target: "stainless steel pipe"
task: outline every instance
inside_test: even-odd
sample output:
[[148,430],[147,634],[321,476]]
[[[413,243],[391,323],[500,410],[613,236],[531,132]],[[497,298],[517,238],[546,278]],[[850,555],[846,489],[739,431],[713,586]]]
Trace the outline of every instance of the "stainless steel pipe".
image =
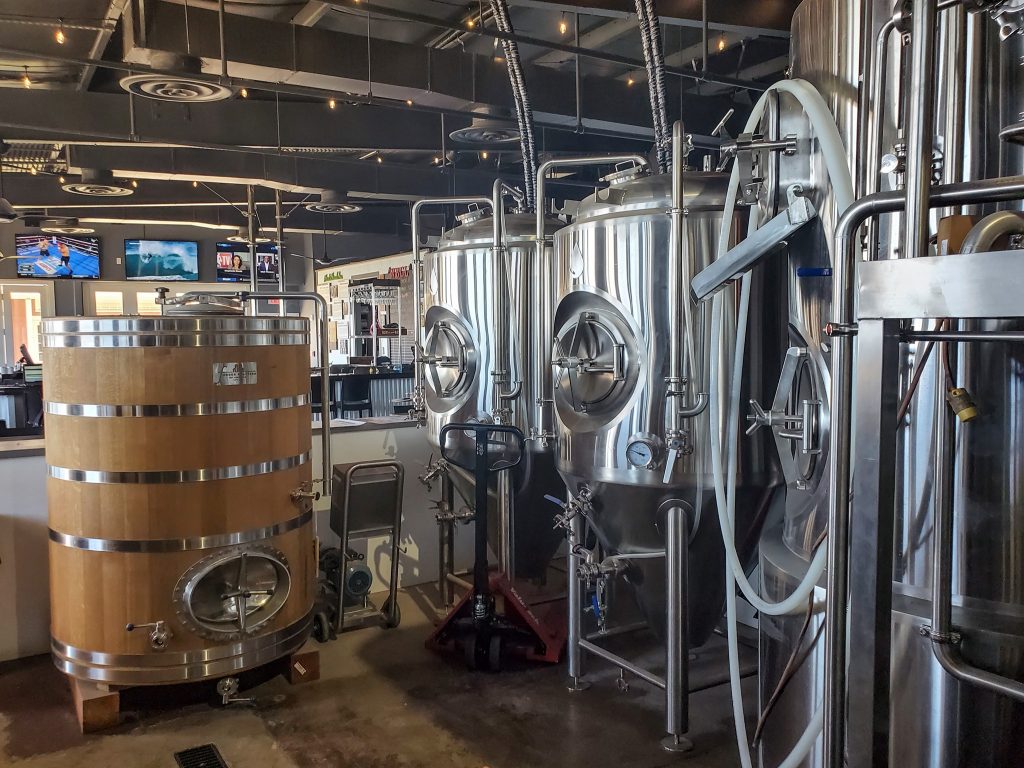
[[666,689],[666,681],[658,676],[615,654],[587,640],[580,639],[578,643],[579,647],[594,655],[604,659],[612,664],[661,689]]
[[687,509],[681,506],[672,506],[666,514],[666,603],[667,611],[666,634],[665,713],[667,738],[661,743],[671,751],[684,751],[692,748],[692,743],[682,737],[688,731],[689,721],[688,693],[689,686],[687,641],[688,629],[687,611],[688,603],[688,560],[689,526]]
[[[832,377],[830,396],[832,411],[832,428],[830,434],[829,475],[832,491],[829,496],[828,577],[828,598],[826,612],[825,739],[825,763],[832,768],[841,768],[843,756],[846,686],[846,615],[847,611],[850,463],[853,332],[858,233],[862,224],[874,216],[901,210],[906,202],[902,191],[878,193],[856,200],[841,217],[836,227],[833,280],[833,320],[826,330],[833,336],[831,361]],[[928,204],[932,207],[1024,199],[1024,175],[938,186],[931,189]]]

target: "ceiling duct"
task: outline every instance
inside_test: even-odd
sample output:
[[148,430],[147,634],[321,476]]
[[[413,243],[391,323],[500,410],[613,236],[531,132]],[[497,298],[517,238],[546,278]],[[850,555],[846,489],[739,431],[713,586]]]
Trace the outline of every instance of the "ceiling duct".
[[306,203],[305,208],[306,210],[317,213],[354,213],[362,210],[362,206],[351,202],[348,199],[347,194],[334,191],[326,191],[321,194],[321,198],[319,202]]
[[449,136],[452,140],[467,144],[484,145],[511,143],[519,141],[521,137],[519,129],[489,113],[473,118],[469,126],[451,132]]
[[231,98],[235,95],[235,89],[225,84],[212,82],[207,78],[189,77],[202,74],[202,60],[198,57],[171,52],[153,51],[150,58],[151,66],[156,69],[178,73],[174,75],[151,73],[126,76],[120,80],[120,86],[125,90],[135,95],[156,100],[181,103],[198,103],[222,101]]
[[62,189],[67,192],[79,195],[101,197],[116,197],[132,195],[134,190],[131,186],[124,186],[116,182],[111,171],[93,169],[82,169],[80,182],[70,182],[62,185]]

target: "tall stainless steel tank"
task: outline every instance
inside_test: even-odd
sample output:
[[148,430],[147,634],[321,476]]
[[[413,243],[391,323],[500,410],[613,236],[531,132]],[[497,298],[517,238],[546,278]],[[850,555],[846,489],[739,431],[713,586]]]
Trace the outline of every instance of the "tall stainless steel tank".
[[[921,627],[930,623],[932,566],[932,439],[935,421],[936,359],[933,355],[900,433],[901,459],[896,475],[901,501],[896,510],[896,543],[893,597],[890,764],[935,767],[1020,765],[1024,707],[956,680],[941,668]],[[955,501],[954,621],[964,635],[963,653],[973,664],[1018,679],[1024,678],[1024,587],[1019,566],[1024,507],[1017,479],[1023,471],[1019,404],[1024,400],[1024,382],[1013,346],[993,343],[962,347],[959,379],[984,406],[984,413],[961,430]],[[1023,172],[1022,148],[999,140],[999,130],[1019,120],[1024,96],[1021,81],[1022,37],[999,40],[999,28],[986,13],[969,13],[955,7],[941,12],[938,33],[940,89],[936,103],[937,148],[943,152],[942,177],[947,182]],[[878,174],[878,159],[866,130],[876,115],[860,113],[868,92],[861,91],[856,49],[864,12],[872,14],[869,45],[877,51],[876,39],[893,10],[885,1],[837,5],[826,0],[804,0],[793,18],[791,73],[815,84],[835,115],[853,170],[862,172],[861,190],[894,189],[895,175]],[[761,538],[760,559],[766,599],[778,600],[789,594],[805,573],[812,544],[825,526],[830,489],[827,476],[828,354],[814,356],[806,377],[791,376],[782,386],[795,402],[820,392],[823,453],[813,458],[817,474],[800,474],[809,464],[789,463],[786,515]],[[793,250],[789,300],[792,344],[828,349],[819,329],[830,318],[831,280],[815,281],[815,270],[832,266],[831,239],[837,214],[819,154],[813,145],[780,160],[766,177],[765,198],[785,192],[785,186],[798,181],[823,215],[821,225]],[[774,766],[788,753],[821,702],[825,644],[820,641],[768,718],[759,754],[763,765]],[[802,617],[762,617],[760,679],[762,706],[776,688],[799,637]],[[888,88],[870,103],[882,112],[880,146],[891,153],[899,114],[900,33],[896,31],[886,47]],[[762,124],[768,137],[799,130],[804,118],[799,107],[783,98]],[[899,216],[893,215],[876,224],[878,258],[899,256]],[[922,346],[908,344],[901,362],[904,391]],[[821,766],[820,751],[814,749],[805,766]],[[958,92],[966,105],[958,110]]]
[[[459,225],[442,236],[436,249],[425,257],[424,286],[426,370],[425,397],[428,437],[437,447],[441,427],[452,422],[491,422],[497,419],[520,428],[530,439],[522,463],[510,474],[512,509],[499,509],[499,501],[507,496],[492,488],[489,530],[492,534],[492,546],[511,576],[541,578],[562,538],[553,528],[552,519],[557,508],[543,498],[547,494],[561,497],[563,485],[554,467],[549,410],[536,408],[537,400],[546,397],[550,358],[549,334],[551,262],[537,253],[534,216],[512,213],[504,214],[504,266],[497,261],[494,250],[493,221],[489,211],[480,208],[461,216]],[[473,499],[472,476],[451,465],[451,478],[465,500]],[[507,400],[495,395],[494,372],[505,370],[511,383]],[[449,443],[449,448],[473,454],[475,441],[466,435],[457,446]]]
[[[582,201],[575,221],[555,234],[556,296],[559,298],[554,318],[554,398],[558,431],[558,466],[571,494],[590,493],[589,521],[607,554],[642,554],[665,550],[665,515],[669,506],[692,509],[688,558],[691,585],[687,602],[690,645],[703,644],[723,611],[724,551],[716,512],[710,463],[704,461],[711,419],[708,410],[683,423],[688,445],[671,467],[666,432],[670,334],[679,332],[670,314],[669,279],[672,198],[669,175],[646,176],[641,170],[621,171],[609,177],[610,185]],[[689,265],[683,265],[685,282],[713,259],[724,209],[727,178],[713,173],[685,173],[683,207],[687,212]],[[755,549],[760,515],[777,480],[765,438],[759,436],[743,444],[738,482],[736,536],[742,557],[750,559]],[[775,360],[763,358],[763,348],[777,348],[780,327],[773,315],[752,310],[754,338],[748,343],[744,397],[760,397],[765,383],[778,378]],[[641,609],[656,632],[664,629],[666,610],[665,559],[633,558],[626,579],[633,587]],[[732,358],[732,347],[716,350],[714,359],[705,359],[703,368]],[[696,358],[711,358],[708,343],[695,332]],[[754,306],[757,307],[760,286],[754,289]]]

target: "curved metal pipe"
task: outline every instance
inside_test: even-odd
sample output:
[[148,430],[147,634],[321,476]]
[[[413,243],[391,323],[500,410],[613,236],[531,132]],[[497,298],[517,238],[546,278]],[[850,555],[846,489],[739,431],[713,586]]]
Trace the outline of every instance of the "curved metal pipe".
[[961,253],[967,254],[992,250],[997,240],[1005,236],[1024,235],[1024,217],[1011,211],[1001,211],[985,217],[970,230],[964,240],[961,249]]
[[[514,325],[514,319],[508,309],[508,299],[510,291],[504,223],[504,197],[510,196],[521,204],[525,199],[522,191],[512,188],[500,179],[496,179],[492,187],[492,233],[493,239],[492,252],[496,263],[497,277],[494,283],[496,356],[497,365],[503,367],[511,362],[511,335],[508,329]],[[494,412],[496,423],[505,423],[499,418],[505,415],[500,403],[510,402],[518,398],[522,391],[523,383],[521,379],[514,383],[511,391],[504,391],[503,386],[510,382],[510,372],[500,368],[492,371],[494,391]],[[519,353],[518,372],[520,377],[525,368],[522,339],[516,339],[516,345]],[[527,307],[522,306],[523,286],[519,285],[520,312],[528,311]]]

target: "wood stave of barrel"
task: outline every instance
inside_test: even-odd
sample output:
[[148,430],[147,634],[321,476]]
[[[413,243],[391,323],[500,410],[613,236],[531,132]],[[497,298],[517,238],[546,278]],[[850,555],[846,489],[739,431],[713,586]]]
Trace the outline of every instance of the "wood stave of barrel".
[[[44,385],[50,521],[51,643],[56,666],[72,676],[116,684],[162,684],[217,677],[258,666],[297,650],[308,638],[316,583],[315,539],[311,501],[292,494],[312,486],[307,319],[232,316],[154,318],[58,318],[44,321]],[[234,622],[197,614],[194,603],[218,583],[225,606],[234,605]],[[263,578],[269,596],[228,596],[239,590],[240,581]]]

